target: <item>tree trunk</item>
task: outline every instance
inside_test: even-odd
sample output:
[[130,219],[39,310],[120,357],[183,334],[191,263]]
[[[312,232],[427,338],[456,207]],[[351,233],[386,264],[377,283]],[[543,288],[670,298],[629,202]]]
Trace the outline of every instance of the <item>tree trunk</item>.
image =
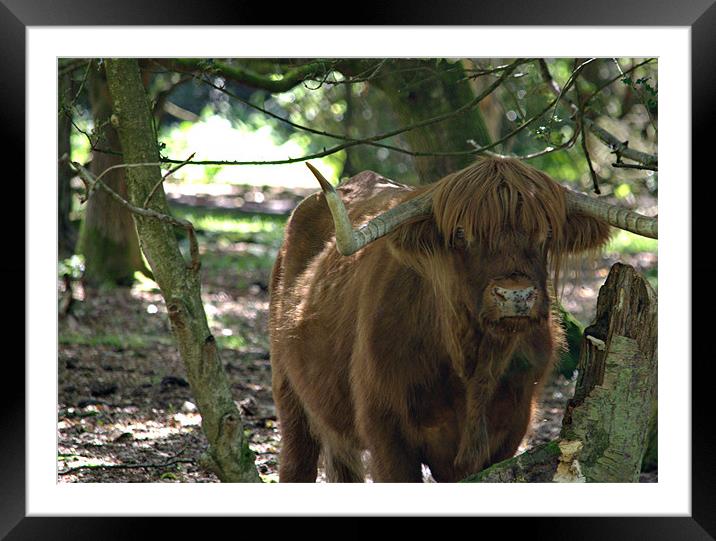
[[521,455],[494,465],[466,479],[467,482],[516,482],[539,481],[572,482],[637,482],[648,443],[649,428],[653,422],[657,369],[657,296],[646,280],[632,267],[617,262],[612,268],[599,294],[595,323],[585,330],[579,364],[579,376],[574,398],[569,402],[559,440],[535,448]]
[[[83,279],[86,283],[96,286],[104,284],[129,285],[133,284],[135,271],[146,271],[139,247],[135,226],[130,213],[103,190],[97,190],[87,203],[85,214],[81,227],[78,251],[85,256],[85,270]],[[98,147],[119,150],[120,146],[118,135],[109,121],[111,109],[106,81],[102,75],[92,68],[88,75],[89,92],[96,132],[100,133]],[[99,152],[93,152],[90,170],[96,177],[110,167],[122,163],[121,156]],[[101,179],[113,190],[126,198],[127,194],[124,169],[120,168],[109,172]]]
[[[74,252],[77,239],[77,232],[70,219],[70,214],[72,206],[72,195],[70,181],[73,175],[69,163],[61,160],[58,164],[58,254],[61,259],[71,256]],[[58,113],[58,159],[65,155],[70,156],[71,148],[70,140],[71,128],[71,120],[62,108],[71,91],[71,74],[67,73],[59,77],[58,86],[60,109]]]
[[585,330],[579,366],[579,376],[574,398],[569,402],[563,423],[562,439],[583,441],[585,447],[579,456],[584,475],[588,481],[637,482],[648,443],[648,434],[656,392],[657,360],[657,307],[656,294],[646,280],[632,267],[617,262],[613,267],[599,295],[595,323]]
[[[210,333],[202,303],[198,270],[189,270],[179,248],[171,225],[152,218],[135,215],[134,217],[142,248],[148,260],[166,303],[172,326],[192,390],[202,416],[202,426],[210,447],[201,461],[216,472],[222,482],[256,482],[260,480],[254,464],[254,456],[244,435],[241,417],[232,397],[214,337]],[[149,108],[137,61],[132,59],[107,59],[106,64],[107,81],[113,104],[112,124],[117,128],[125,163],[158,163],[159,153]],[[160,170],[158,166],[128,168],[126,172],[129,200],[135,206],[142,207],[146,197],[161,178]],[[164,214],[170,214],[164,192],[161,185],[152,197],[148,208]]]
[[[372,83],[384,91],[399,119],[398,125],[405,126],[455,110],[474,99],[475,95],[461,63],[440,59],[416,59],[412,60],[401,60],[398,65],[384,68],[384,72]],[[402,135],[413,152],[445,152],[465,150],[475,148],[467,141],[472,140],[481,145],[487,145],[491,140],[478,106],[443,122],[411,130]],[[464,168],[474,161],[475,157],[471,155],[458,156],[441,156],[415,157],[415,163],[421,183],[433,182],[454,171]]]

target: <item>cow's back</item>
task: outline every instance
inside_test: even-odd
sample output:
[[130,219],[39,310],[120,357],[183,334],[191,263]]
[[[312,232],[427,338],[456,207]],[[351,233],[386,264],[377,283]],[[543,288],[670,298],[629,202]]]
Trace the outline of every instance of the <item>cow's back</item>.
[[[277,304],[286,291],[294,286],[297,278],[305,272],[311,262],[325,250],[328,244],[332,244],[335,250],[334,240],[335,230],[331,215],[323,193],[319,191],[303,199],[292,213],[285,228],[284,238],[273,269],[270,288],[272,313],[278,308]],[[364,171],[344,181],[337,188],[354,224],[360,224],[362,217],[374,215],[391,206],[397,194],[412,191],[410,187],[394,182],[372,171]]]

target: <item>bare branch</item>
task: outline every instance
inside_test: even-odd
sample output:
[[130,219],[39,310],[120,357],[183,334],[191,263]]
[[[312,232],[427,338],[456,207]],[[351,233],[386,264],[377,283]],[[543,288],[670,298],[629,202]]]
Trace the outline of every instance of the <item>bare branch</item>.
[[330,72],[335,62],[334,60],[319,60],[298,66],[281,74],[281,79],[272,79],[271,74],[267,75],[257,73],[249,69],[234,66],[219,60],[213,60],[209,62],[203,59],[195,58],[184,58],[182,59],[155,59],[156,62],[171,69],[178,65],[193,71],[213,73],[242,84],[274,93],[279,93],[287,91],[304,81],[316,75]]
[[621,74],[607,81],[595,90],[589,97],[584,100],[584,106],[588,105],[591,101],[607,87],[619,80],[624,76],[643,66],[654,61],[654,58],[650,58],[633,66],[626,70]]
[[198,245],[194,228],[191,222],[164,214],[151,209],[136,207],[127,201],[108,186],[100,178],[113,169],[120,168],[158,166],[162,164],[156,163],[126,164],[116,165],[108,168],[99,175],[95,177],[95,175],[79,163],[70,161],[69,163],[80,176],[83,181],[88,188],[88,199],[98,185],[103,189],[121,205],[134,214],[148,218],[156,219],[183,229],[187,231],[190,246],[191,264],[186,266],[193,272],[196,273],[200,270],[200,265]]
[[[652,170],[657,170],[658,156],[636,150],[628,147],[628,141],[622,142],[617,138],[599,126],[589,118],[583,117],[583,125],[593,133],[603,142],[611,148],[613,153],[617,154],[617,162],[620,162],[622,157],[638,162],[645,166],[654,167]],[[613,78],[599,88],[581,103],[581,108],[586,107],[591,100],[602,90],[620,78],[641,66],[645,65],[654,59],[649,59],[621,72],[619,77]],[[563,90],[558,92],[559,86],[550,76],[546,63],[540,64],[542,74],[553,93],[555,93],[559,96],[563,94]],[[575,113],[579,113],[580,109],[574,102],[566,100],[570,105]]]
[[58,472],[58,475],[68,475],[82,470],[113,469],[157,468],[165,468],[180,463],[195,463],[196,459],[184,458],[179,458],[186,451],[186,446],[185,446],[172,456],[168,457],[167,461],[160,463],[135,463],[113,464],[90,464],[71,468]]
[[[594,168],[588,147],[588,141],[586,135],[584,124],[584,108],[578,105],[576,108],[577,112],[577,117],[581,139],[581,145],[585,158],[587,162],[590,174],[592,180],[594,193],[598,195],[601,194],[598,176]],[[575,85],[575,91],[577,98],[577,104],[581,105],[582,100],[577,83]]]
[[185,165],[196,155],[193,152],[185,161],[172,168],[168,170],[154,186],[144,201],[143,208],[147,207],[150,200],[160,185],[162,185],[168,176],[172,174]]
[[[295,123],[256,105],[236,95],[227,89],[203,78],[197,78],[202,82],[226,94],[252,108],[289,125],[296,129],[340,140],[345,142],[314,153],[296,158],[262,161],[198,160],[192,161],[162,158],[162,163],[172,163],[186,165],[274,165],[297,163],[323,157],[357,145],[369,145],[416,157],[441,156],[456,156],[490,154],[489,150],[505,142],[522,131],[559,103],[559,99],[564,99],[568,104],[573,105],[564,94],[573,83],[578,72],[587,62],[574,71],[563,91],[551,78],[547,80],[557,96],[545,108],[499,140],[483,147],[467,150],[455,151],[416,152],[379,142],[411,130],[440,122],[459,114],[475,106],[496,88],[521,64],[531,60],[527,59],[519,59],[507,66],[499,66],[490,70],[482,70],[486,73],[502,71],[502,75],[482,93],[470,102],[455,110],[424,121],[388,132],[364,138],[358,139],[319,130]],[[524,159],[531,159],[572,146],[577,139],[573,137],[568,141],[556,147],[548,147],[538,152],[520,157]],[[540,68],[544,76],[549,74],[546,64],[542,61]],[[650,61],[648,60],[630,68],[625,74]],[[117,152],[94,148],[95,151],[117,154]],[[628,149],[621,154],[627,158],[633,149]],[[594,93],[584,100],[585,104],[594,97]],[[585,125],[590,120],[585,119]],[[578,128],[574,131],[579,134]]]
[[554,147],[550,146],[540,151],[525,155],[507,154],[502,154],[493,152],[486,150],[488,147],[481,147],[473,140],[467,141],[482,153],[493,157],[506,158],[514,158],[522,160],[527,160],[532,159],[572,147],[580,133],[579,130],[574,130],[570,139],[559,145]]
[[[564,86],[557,94],[556,103],[555,101],[554,110],[547,125],[550,127],[556,115],[557,107],[560,101],[572,85],[575,85],[577,78],[585,66],[597,59],[595,58],[591,58],[580,64],[577,68],[573,70]],[[572,101],[565,97],[565,100],[570,106],[574,112],[576,107]],[[559,88],[553,80],[555,88]]]
[[[289,158],[281,160],[261,161],[219,161],[211,160],[186,162],[187,164],[200,165],[274,165],[295,163],[320,158],[357,145],[374,143],[412,130],[441,122],[458,115],[477,106],[481,101],[499,87],[514,69],[528,60],[524,59],[518,59],[505,69],[499,78],[497,79],[482,92],[467,103],[452,111],[384,133],[361,139],[349,139],[344,136],[334,136],[337,138],[345,140],[345,142],[316,153],[296,158]],[[412,156],[439,156],[480,154],[482,150],[472,150],[434,153],[414,152],[403,149],[386,145],[380,146]],[[184,161],[166,158],[161,162],[170,163],[184,163]],[[517,133],[538,117],[533,117],[530,121],[513,132],[513,134]],[[484,148],[489,149],[509,138],[509,136]]]
[[633,149],[628,147],[628,141],[623,142],[607,131],[599,126],[591,119],[585,117],[585,126],[604,143],[608,146],[617,157],[617,162],[620,162],[622,157],[635,161],[643,165],[657,167],[658,163],[658,156]]
[[634,169],[643,170],[658,171],[658,168],[655,166],[636,164],[629,164],[621,162],[616,162],[611,164],[614,168]]
[[556,96],[561,95],[561,90],[559,86],[550,74],[549,69],[544,59],[539,59],[538,65],[539,65],[541,75],[543,79],[549,86],[552,93]]

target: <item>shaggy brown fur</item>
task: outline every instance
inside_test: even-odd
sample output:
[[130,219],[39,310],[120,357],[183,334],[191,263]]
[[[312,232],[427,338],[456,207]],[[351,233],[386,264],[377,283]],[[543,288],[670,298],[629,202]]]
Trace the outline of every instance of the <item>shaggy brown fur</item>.
[[[373,172],[364,172],[342,184],[339,190],[353,223],[360,224],[391,207],[423,192],[432,194],[433,214],[402,225],[348,258],[336,252],[331,216],[321,192],[308,197],[293,212],[273,271],[270,307],[270,326],[273,390],[281,427],[280,482],[315,482],[319,453],[323,453],[329,480],[341,482],[363,481],[361,451],[370,450],[372,475],[375,481],[421,481],[421,463],[428,465],[436,481],[455,481],[514,454],[528,427],[534,395],[550,370],[562,342],[562,330],[551,309],[549,281],[566,255],[600,247],[609,237],[609,225],[582,215],[567,215],[563,189],[546,175],[514,159],[486,159],[417,191],[388,180]],[[501,317],[492,292],[501,287],[535,287],[536,300],[526,317]]]

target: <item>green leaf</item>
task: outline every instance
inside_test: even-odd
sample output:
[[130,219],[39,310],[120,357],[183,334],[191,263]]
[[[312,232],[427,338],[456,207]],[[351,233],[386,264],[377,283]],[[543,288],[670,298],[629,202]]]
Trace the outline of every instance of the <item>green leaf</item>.
[[630,194],[631,194],[631,187],[627,184],[623,183],[621,184],[615,188],[614,193],[616,197],[622,199],[626,197]]

